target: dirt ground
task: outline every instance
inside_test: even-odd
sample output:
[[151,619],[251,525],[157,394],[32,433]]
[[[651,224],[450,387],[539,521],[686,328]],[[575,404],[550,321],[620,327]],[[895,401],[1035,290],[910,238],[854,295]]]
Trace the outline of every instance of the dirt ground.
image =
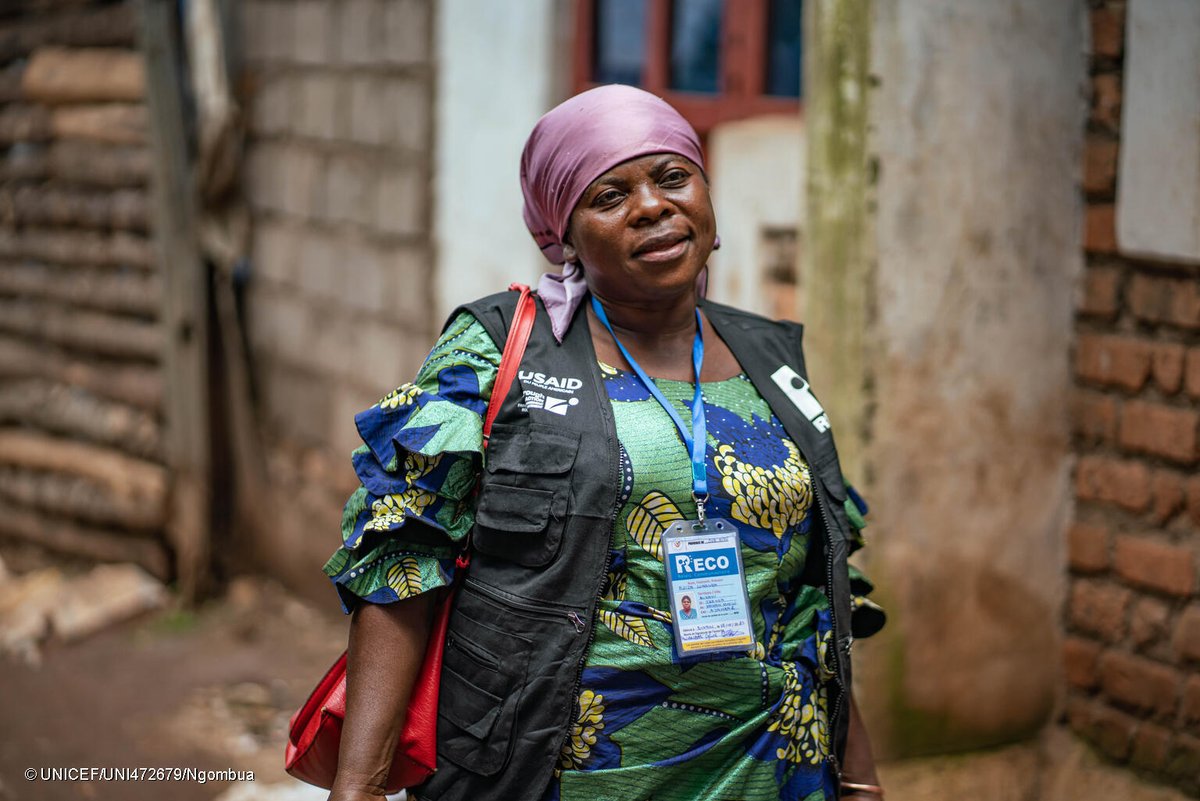
[[[48,643],[42,650],[42,664],[36,667],[8,660],[1,662],[0,705],[0,801],[151,801],[212,801],[256,801],[260,798],[323,799],[327,793],[292,780],[282,770],[287,721],[345,645],[348,625],[331,592],[326,610],[302,602],[268,579],[235,579],[224,596],[192,612],[164,609],[112,627],[75,644]],[[254,771],[253,786],[234,786],[228,781],[28,781],[27,769],[153,767]]]

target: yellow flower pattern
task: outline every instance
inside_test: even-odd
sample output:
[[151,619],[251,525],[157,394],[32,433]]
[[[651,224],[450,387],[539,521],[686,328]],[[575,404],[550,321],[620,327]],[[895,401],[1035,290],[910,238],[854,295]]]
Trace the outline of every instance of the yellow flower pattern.
[[722,478],[722,486],[732,499],[731,514],[738,521],[771,531],[778,537],[804,520],[812,501],[811,477],[809,468],[790,439],[783,439],[788,455],[783,464],[766,468],[741,461],[730,444],[720,444],[713,461]]
[[407,383],[400,386],[381,399],[377,405],[381,408],[388,409],[395,409],[412,404],[417,397],[424,392],[419,386],[411,383]]
[[442,458],[441,454],[434,456],[428,456],[406,450],[403,468],[409,487],[403,492],[384,496],[374,501],[371,507],[372,517],[363,527],[363,531],[389,531],[402,522],[407,514],[411,516],[419,516],[438,498],[434,493],[416,486],[414,482],[434,470]]
[[796,663],[787,662],[782,665],[785,672],[784,698],[779,708],[774,714],[767,730],[777,732],[787,740],[787,744],[777,749],[776,758],[794,763],[817,765],[824,761],[828,755],[826,739],[827,721],[827,702],[825,688],[820,685],[815,686],[806,693]]
[[586,689],[578,695],[578,715],[572,726],[569,736],[560,754],[559,768],[563,770],[578,770],[585,764],[591,754],[591,748],[596,744],[597,732],[604,729],[603,713],[605,709],[603,696]]

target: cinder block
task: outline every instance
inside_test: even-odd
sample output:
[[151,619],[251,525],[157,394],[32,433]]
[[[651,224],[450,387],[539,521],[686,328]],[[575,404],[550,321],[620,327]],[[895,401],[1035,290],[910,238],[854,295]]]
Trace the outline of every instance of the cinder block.
[[374,223],[378,165],[370,158],[355,154],[340,153],[331,157],[325,176],[324,207],[324,217],[330,221],[355,223],[370,226]]
[[384,58],[388,63],[410,65],[426,63],[430,58],[430,43],[433,34],[430,19],[430,0],[394,0],[385,6],[384,29],[385,47]]
[[240,4],[243,13],[241,29],[243,50],[248,61],[253,62],[276,62],[288,57],[292,35],[293,17],[289,3],[278,0],[248,0]]
[[342,250],[340,238],[326,229],[309,227],[297,236],[298,241],[296,270],[297,274],[297,285],[306,297],[319,302],[329,302],[337,297],[340,278],[339,273],[342,261]]
[[252,269],[255,283],[261,285],[278,286],[294,284],[296,275],[297,233],[293,225],[285,221],[269,218],[263,218],[255,222],[252,247]]
[[248,202],[252,208],[260,210],[279,211],[283,209],[283,183],[280,177],[280,169],[284,147],[276,142],[251,142],[245,157],[244,190]]
[[340,63],[352,65],[364,65],[378,62],[384,49],[383,22],[383,8],[379,0],[343,0],[338,5],[338,29],[339,33],[338,56]]
[[348,93],[350,110],[346,116],[347,130],[345,135],[354,141],[377,146],[387,141],[388,125],[394,113],[391,105],[393,101],[386,91],[389,86],[389,80],[396,80],[368,74],[359,74],[351,79]]
[[260,135],[273,135],[286,133],[292,127],[294,114],[292,94],[293,82],[291,76],[283,72],[271,72],[260,77],[255,94],[251,100],[250,117],[250,129]]
[[424,79],[409,77],[397,77],[389,79],[382,95],[383,110],[387,117],[385,128],[386,143],[416,153],[426,153],[430,146],[429,137],[430,123],[433,113],[433,105],[428,83]]
[[280,205],[283,211],[300,217],[309,218],[320,216],[323,206],[319,192],[322,185],[324,170],[323,157],[316,151],[303,145],[290,145],[281,156],[275,178],[279,182],[281,189]]
[[293,130],[300,135],[323,139],[333,139],[336,134],[336,126],[343,95],[340,85],[342,79],[333,74],[314,71],[296,77],[295,101]]
[[424,170],[414,166],[392,165],[380,173],[376,198],[374,224],[379,231],[399,235],[417,235],[426,233],[427,224],[425,210],[429,207],[428,186]]
[[327,64],[332,61],[333,45],[333,30],[331,9],[328,0],[297,0],[292,4],[293,24],[293,32],[290,55],[294,62],[306,64]]
[[[398,321],[408,330],[415,332],[425,332],[430,330],[432,325],[442,323],[430,319],[432,309],[430,284],[432,269],[432,258],[429,248],[424,245],[405,244],[391,248],[385,260],[390,289],[389,298],[384,313],[387,318]],[[426,345],[426,352],[433,343],[431,339]]]
[[346,237],[340,244],[339,261],[335,273],[337,277],[334,288],[336,298],[340,306],[350,311],[377,315],[386,311],[392,278],[389,274],[389,264],[386,250],[360,237]]

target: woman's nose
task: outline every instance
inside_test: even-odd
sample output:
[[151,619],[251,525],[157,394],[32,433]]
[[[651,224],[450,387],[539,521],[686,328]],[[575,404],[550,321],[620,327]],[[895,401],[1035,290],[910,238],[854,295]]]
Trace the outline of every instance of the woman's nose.
[[633,191],[634,211],[634,223],[655,222],[670,211],[670,203],[663,195],[661,188],[656,183],[651,181],[637,184]]

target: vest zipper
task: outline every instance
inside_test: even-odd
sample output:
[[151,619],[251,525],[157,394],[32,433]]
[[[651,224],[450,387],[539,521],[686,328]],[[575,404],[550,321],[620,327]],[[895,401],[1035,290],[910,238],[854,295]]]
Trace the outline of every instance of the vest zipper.
[[[559,749],[560,754],[570,738],[574,713],[582,682],[582,673],[595,637],[595,618],[596,610],[603,597],[604,589],[612,559],[612,533],[620,507],[621,470],[618,444],[617,452],[611,462],[613,466],[612,484],[616,489],[607,527],[608,542],[605,548],[605,557],[592,606],[590,625],[585,624],[576,614],[575,619],[577,632],[581,633],[587,627],[588,637],[577,665],[576,676],[572,690],[568,697],[568,703],[565,715],[566,724]],[[610,444],[616,442],[615,423],[610,434]],[[610,403],[607,397],[602,397],[601,402]]]
[[843,681],[842,660],[839,650],[837,616],[833,585],[832,539],[834,530],[822,499],[822,494],[816,484],[820,479],[814,478],[814,493],[826,532],[826,584],[825,593],[829,602],[831,625],[833,634],[834,676],[837,692],[834,704],[831,707],[827,730],[830,738],[828,760],[832,765],[840,787],[841,777],[841,766],[836,751],[836,723],[845,689]]
[[515,610],[526,613],[539,619],[545,619],[548,612],[563,615],[572,623],[578,633],[582,633],[582,622],[578,614],[575,610],[560,607],[556,608],[552,603],[541,603],[525,602],[511,598],[492,589],[487,585],[468,576],[464,583],[471,586],[474,590],[493,599],[497,602]]

